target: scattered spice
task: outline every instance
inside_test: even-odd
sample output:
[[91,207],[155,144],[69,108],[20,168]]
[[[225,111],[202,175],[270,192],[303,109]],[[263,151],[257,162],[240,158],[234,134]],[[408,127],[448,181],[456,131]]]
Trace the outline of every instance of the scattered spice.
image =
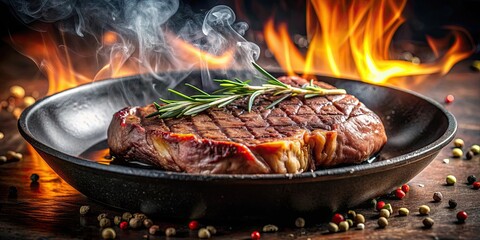
[[431,228],[434,224],[434,220],[432,218],[428,217],[424,219],[423,218],[423,222],[422,220],[424,226],[426,227],[424,228]]
[[444,161],[443,162],[446,164],[448,164],[450,160],[447,158],[442,160]]
[[337,224],[333,223],[334,222],[329,222],[328,226],[327,227],[329,232],[332,233],[338,232],[338,228],[339,229]]
[[396,198],[401,199],[402,199],[406,196],[405,192],[401,189],[397,189],[395,192],[395,194]]
[[344,218],[342,214],[337,213],[332,217],[331,222],[332,222],[338,225],[340,222],[344,221]]
[[306,223],[304,218],[300,217],[298,217],[295,221],[295,226],[299,228],[303,228],[305,226],[305,222]]
[[265,225],[262,229],[263,232],[271,233],[273,232],[277,232],[279,230],[277,226],[272,224],[267,224],[269,225]]
[[3,132],[0,132],[0,140],[2,140],[5,136]]
[[0,163],[6,163],[7,161],[7,157],[5,156],[0,156]]
[[122,214],[122,220],[126,221],[128,222],[133,216],[130,212],[126,212]]
[[359,230],[364,230],[365,229],[365,225],[363,223],[359,223],[358,225],[357,223],[356,229]]
[[466,222],[464,221],[468,218],[468,214],[464,211],[459,211],[456,216],[459,222]]
[[388,222],[387,218],[383,217],[380,217],[377,222],[380,228],[386,228],[384,227],[388,226]]
[[119,223],[119,225],[120,229],[124,230],[128,229],[129,224],[127,223],[129,222],[123,221]]
[[406,208],[401,208],[397,211],[399,211],[399,215],[402,216],[408,216],[409,214],[409,210]]
[[347,219],[346,221],[349,225],[351,227],[354,225],[352,219]]
[[107,214],[106,213],[102,213],[97,216],[97,220],[99,221],[104,218],[107,218]]
[[344,232],[349,230],[349,226],[351,226],[347,223],[349,222],[343,221],[341,222],[340,222],[338,226],[339,230],[340,231]]
[[36,102],[35,98],[34,98],[30,96],[26,96],[23,100],[24,107],[28,107],[35,103]]
[[390,211],[386,209],[381,209],[379,215],[381,217],[389,218],[390,216]]
[[480,189],[480,182],[476,181],[478,182],[475,182],[472,184],[473,188],[477,190]]
[[19,161],[23,159],[23,155],[20,153],[19,153],[12,151],[7,151],[6,155],[7,161]]
[[196,230],[199,226],[199,225],[198,221],[194,220],[192,221],[190,221],[188,225],[188,228],[191,230]]
[[471,151],[475,154],[473,155],[478,155],[480,152],[480,146],[478,145],[472,145],[470,149],[470,151]]
[[439,202],[442,201],[443,197],[443,194],[440,192],[434,192],[433,197],[433,198],[435,202]]
[[251,234],[251,238],[252,240],[256,240],[260,239],[261,235],[260,232],[256,231],[253,231]]
[[198,237],[201,239],[207,239],[211,237],[211,233],[205,228],[200,228],[198,232]]
[[142,225],[142,220],[138,218],[131,218],[129,221],[129,227],[133,229],[136,229],[141,227]]
[[377,212],[378,211],[379,211],[385,206],[385,202],[383,201],[378,201],[376,205]]
[[408,193],[410,190],[410,186],[407,184],[403,184],[401,188],[401,189],[404,193]]
[[452,155],[454,158],[458,158],[462,157],[463,153],[463,151],[459,148],[454,148],[452,151]]
[[170,227],[166,229],[165,232],[165,236],[168,237],[172,237],[176,235],[176,229],[172,227]]
[[391,215],[392,213],[393,215],[393,209],[390,203],[386,204],[385,205],[382,209],[385,209],[389,211]]
[[459,138],[458,138],[454,140],[453,145],[458,148],[463,148],[464,144],[464,140]]
[[85,215],[89,213],[90,209],[90,206],[86,205],[82,206],[81,206],[79,211],[81,215]]
[[455,208],[457,207],[457,203],[454,199],[450,199],[448,203],[450,208],[454,209]]
[[452,175],[448,175],[446,178],[446,181],[447,185],[454,185],[456,182],[456,177]]
[[428,215],[430,212],[430,207],[426,205],[422,205],[419,207],[419,211],[420,215]]
[[454,102],[455,98],[453,95],[450,94],[446,96],[445,99],[445,103],[449,104],[453,102]]
[[213,226],[209,225],[210,226],[206,226],[206,229],[213,235],[215,235],[217,233],[217,229]]
[[470,185],[477,181],[477,179],[475,175],[469,175],[467,178],[467,183]]
[[150,235],[154,235],[158,233],[160,229],[161,228],[157,225],[152,225],[149,229],[148,231]]
[[23,98],[25,95],[25,91],[23,87],[17,85],[13,85],[15,86],[10,87],[10,93],[12,97],[19,98]]
[[353,220],[355,218],[356,214],[357,213],[353,210],[349,210],[347,213],[347,217],[348,219],[352,219]]
[[121,216],[114,216],[114,223],[115,225],[119,225],[122,221],[122,220]]
[[107,228],[103,229],[103,230],[101,234],[103,239],[115,239],[116,237],[116,233],[114,229],[110,228]]
[[135,213],[134,212],[133,217],[139,219],[141,221],[142,221],[148,218],[147,217],[145,214],[141,213]]
[[356,214],[356,215],[354,220],[355,224],[359,225],[357,224],[363,223],[361,224],[365,223],[365,217],[361,214]]
[[110,219],[106,218],[102,218],[101,220],[100,218],[99,225],[102,228],[110,227],[111,226],[111,222]]
[[32,174],[31,174],[30,178],[31,182],[37,182],[39,179],[40,178],[38,174],[34,173]]
[[143,222],[143,224],[145,228],[149,228],[153,225],[153,221],[152,220],[147,218],[148,219],[144,219]]
[[377,200],[376,199],[372,199],[370,202],[371,206],[375,208],[376,208],[377,202]]
[[471,160],[473,158],[474,154],[472,151],[468,151],[465,156],[465,157],[467,160]]

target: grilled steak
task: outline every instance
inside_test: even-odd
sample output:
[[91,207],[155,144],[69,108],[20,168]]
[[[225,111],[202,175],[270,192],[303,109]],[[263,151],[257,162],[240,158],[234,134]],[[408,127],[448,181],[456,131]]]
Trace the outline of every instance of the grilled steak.
[[[381,149],[387,139],[383,125],[379,117],[353,96],[347,94],[317,97],[306,99],[302,97],[292,97],[281,102],[274,109],[265,109],[276,98],[272,96],[258,97],[251,112],[246,111],[246,99],[239,100],[223,108],[213,108],[192,117],[187,117],[164,119],[145,117],[156,110],[153,105],[125,108],[115,114],[108,130],[108,143],[112,155],[127,161],[135,160],[155,165],[167,170],[192,173],[237,174],[276,173],[298,173],[308,170],[314,170],[319,167],[329,167],[340,164],[352,164],[362,162]],[[306,80],[296,77],[283,77],[278,79],[295,87],[305,84]],[[334,88],[326,83],[315,83],[324,88]]]

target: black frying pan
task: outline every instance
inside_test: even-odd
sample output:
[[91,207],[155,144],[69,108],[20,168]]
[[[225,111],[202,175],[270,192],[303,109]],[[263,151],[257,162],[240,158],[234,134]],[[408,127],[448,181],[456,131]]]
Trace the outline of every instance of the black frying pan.
[[[323,77],[319,78],[356,96],[381,117],[387,130],[388,142],[380,153],[381,160],[358,165],[346,166],[293,175],[276,174],[272,175],[208,175],[180,173],[118,165],[104,165],[78,157],[86,150],[98,143],[105,142],[107,128],[113,113],[128,105],[142,105],[150,103],[160,96],[169,97],[164,84],[140,80],[139,75],[127,78],[107,80],[85,85],[44,98],[24,111],[19,120],[19,128],[22,135],[63,179],[79,191],[92,199],[113,207],[133,211],[140,211],[162,217],[224,219],[231,217],[256,217],[281,215],[294,217],[315,215],[356,206],[370,198],[384,194],[410,180],[428,165],[443,147],[451,141],[455,134],[457,125],[454,117],[436,102],[413,92],[355,81]],[[193,72],[185,81],[198,81],[200,74]],[[119,93],[126,90],[127,95]]]

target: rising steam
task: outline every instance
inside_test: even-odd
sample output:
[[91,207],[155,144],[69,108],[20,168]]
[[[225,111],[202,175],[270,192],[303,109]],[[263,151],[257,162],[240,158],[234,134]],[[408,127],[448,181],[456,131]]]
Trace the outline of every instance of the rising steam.
[[[169,87],[174,87],[181,79],[173,79],[168,73],[172,71],[183,71],[187,74],[195,69],[201,69],[203,86],[209,88],[212,67],[219,71],[223,71],[227,76],[232,74],[231,69],[253,70],[250,63],[258,58],[260,50],[258,46],[245,40],[242,36],[248,28],[248,24],[241,22],[235,23],[235,14],[228,6],[217,6],[205,13],[195,13],[185,4],[176,0],[145,0],[141,1],[129,0],[89,0],[85,1],[57,0],[42,0],[38,1],[16,0],[10,0],[8,3],[18,18],[36,31],[44,32],[51,31],[43,25],[33,23],[47,23],[56,27],[55,31],[61,34],[63,39],[84,39],[89,47],[94,49],[96,63],[94,72],[90,79],[94,80],[112,77],[119,71],[127,65],[137,67],[137,73],[146,73],[156,81],[167,83]],[[224,56],[230,60],[218,64],[207,60],[212,57]],[[184,45],[200,49],[201,53],[192,54]],[[74,44],[59,42],[58,47],[73,48]],[[35,59],[39,66],[43,65],[43,59]],[[108,42],[104,40],[109,33],[111,38]],[[80,55],[84,53],[75,52]]]

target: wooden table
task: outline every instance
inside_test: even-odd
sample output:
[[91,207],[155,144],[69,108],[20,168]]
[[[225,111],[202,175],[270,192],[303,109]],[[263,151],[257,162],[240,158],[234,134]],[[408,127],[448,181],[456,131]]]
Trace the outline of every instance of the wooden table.
[[[327,233],[327,222],[307,222],[306,228],[295,228],[294,219],[273,219],[263,222],[216,223],[202,222],[200,224],[214,224],[219,232],[213,239],[249,239],[251,231],[260,230],[266,224],[277,224],[281,229],[275,233],[262,233],[262,239],[318,239],[322,238],[335,239],[375,239],[379,238],[398,239],[469,239],[480,238],[480,190],[475,190],[466,183],[467,176],[473,174],[480,177],[480,158],[478,154],[471,160],[449,158],[452,152],[450,146],[444,148],[431,164],[427,168],[408,183],[412,189],[403,200],[385,199],[393,205],[395,213],[389,220],[389,226],[385,229],[379,229],[377,224],[378,212],[368,205],[360,206],[354,210],[367,216],[366,227],[363,231],[351,229],[347,232],[331,234]],[[0,114],[0,131],[6,135],[0,142],[0,155],[4,155],[9,150],[21,152],[24,156],[23,160],[0,165],[0,239],[99,239],[101,233],[96,216],[103,211],[117,216],[123,213],[91,201],[71,187],[52,171],[44,161],[35,154],[30,153],[30,148],[17,132],[16,120],[9,111],[3,110]],[[480,73],[473,71],[469,68],[471,61],[465,61],[456,66],[448,75],[441,77],[433,76],[418,85],[409,85],[410,88],[443,103],[445,96],[452,93],[455,97],[455,102],[445,107],[457,117],[459,125],[457,136],[465,140],[465,145],[480,144]],[[26,76],[20,79],[3,71],[5,81],[0,82],[0,99],[6,99],[9,85],[18,84],[26,87],[27,93],[36,90],[44,94],[46,87],[45,81],[30,81],[25,79],[36,74],[35,70],[21,72]],[[188,221],[169,222],[153,218],[162,229],[172,225],[178,230],[178,239],[197,238],[197,232],[187,230]],[[147,236],[147,229],[122,231],[118,227],[114,227],[118,239],[140,239]],[[424,229],[422,222],[424,217],[418,215],[418,206],[428,204],[432,210],[429,216],[436,221],[432,229]],[[79,208],[83,205],[91,205],[92,215],[85,217],[80,217]],[[470,215],[465,223],[457,223],[456,213],[461,210],[465,211]],[[450,174],[456,175],[458,182],[455,186],[445,186],[445,177]],[[12,69],[18,62],[3,59],[0,64],[5,69]],[[410,215],[406,217],[398,217],[397,211],[401,206],[410,209]],[[443,192],[444,200],[440,202],[433,202],[432,195],[438,191]],[[448,208],[448,199],[455,199],[459,205],[456,209]],[[34,172],[40,176],[39,184],[32,184],[30,177]],[[18,190],[17,197],[8,197],[11,185]],[[162,234],[148,237],[151,239],[162,239],[166,237]],[[32,69],[32,64],[26,64],[23,69]],[[451,159],[447,165],[443,161],[446,157]],[[408,78],[403,84],[411,82]]]

